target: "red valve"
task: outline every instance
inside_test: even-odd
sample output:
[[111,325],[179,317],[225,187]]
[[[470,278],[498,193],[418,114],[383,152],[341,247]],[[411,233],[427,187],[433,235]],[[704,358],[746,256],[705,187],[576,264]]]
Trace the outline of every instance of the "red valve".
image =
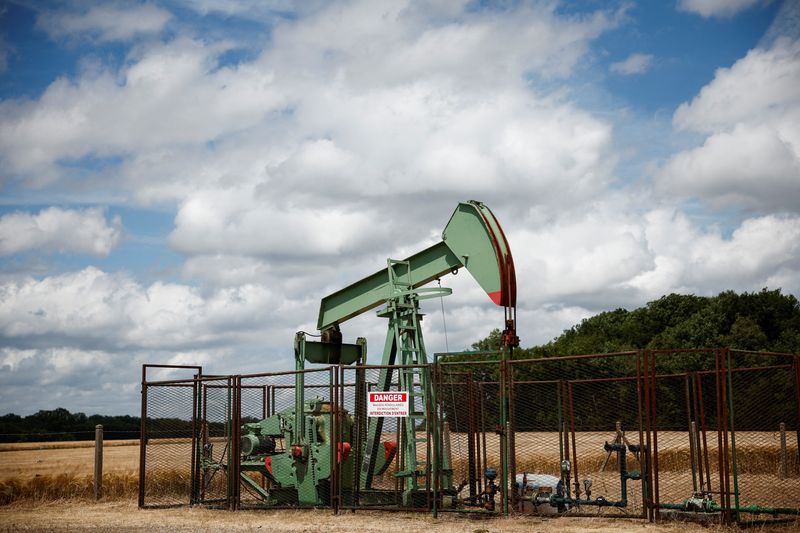
[[338,448],[337,459],[339,463],[347,461],[349,454],[351,450],[351,444],[348,442],[342,442],[344,443],[339,443]]
[[394,442],[386,441],[382,444],[384,444],[384,448],[385,458],[387,462],[391,461],[394,456],[396,452],[397,444]]
[[303,448],[300,446],[292,446],[292,448],[291,452],[293,457],[298,460],[301,460],[303,456]]

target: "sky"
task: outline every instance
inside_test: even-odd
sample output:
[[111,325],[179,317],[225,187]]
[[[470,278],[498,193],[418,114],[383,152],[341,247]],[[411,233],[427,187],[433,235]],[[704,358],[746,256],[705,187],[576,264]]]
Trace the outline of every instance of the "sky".
[[[712,296],[723,290],[756,291],[766,287],[800,295],[800,2],[755,0],[581,1],[377,0],[14,1],[0,0],[0,413],[26,414],[61,407],[90,414],[137,414],[142,363],[198,364],[216,375],[293,369],[293,333],[314,332],[320,298],[436,242],[458,201],[484,201],[500,220],[514,254],[518,288],[518,332],[524,347],[547,342],[584,318],[606,310],[638,307],[671,292]],[[466,272],[441,279],[454,295],[424,302],[427,351],[462,350],[503,324],[503,314]],[[387,323],[371,311],[342,325],[345,342],[366,335],[372,363],[379,363]]]

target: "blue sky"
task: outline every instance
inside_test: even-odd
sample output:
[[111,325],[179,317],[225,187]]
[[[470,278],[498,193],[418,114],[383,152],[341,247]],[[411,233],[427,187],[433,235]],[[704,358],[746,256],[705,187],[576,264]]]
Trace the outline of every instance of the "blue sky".
[[[211,373],[241,373],[290,368],[293,332],[313,330],[320,298],[396,259],[435,242],[457,201],[474,198],[486,202],[501,220],[515,255],[519,280],[519,332],[525,346],[545,342],[588,315],[619,307],[634,308],[669,292],[710,295],[726,289],[754,291],[769,286],[797,295],[800,288],[800,12],[795,2],[744,0],[474,2],[463,0],[326,2],[178,0],[170,2],[1,2],[0,7],[0,390],[0,413],[65,407],[90,413],[135,413],[139,366],[144,362],[204,365]],[[455,291],[445,302],[449,347],[461,350],[502,324],[502,315],[467,275],[442,280]],[[382,345],[385,324],[371,313],[343,325],[346,340],[366,334],[372,347]],[[426,323],[426,345],[435,352],[446,345],[437,301]]]

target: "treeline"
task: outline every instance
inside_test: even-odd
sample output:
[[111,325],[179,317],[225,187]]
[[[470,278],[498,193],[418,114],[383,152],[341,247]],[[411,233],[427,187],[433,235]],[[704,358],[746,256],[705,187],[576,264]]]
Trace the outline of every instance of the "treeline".
[[140,424],[140,418],[131,416],[110,416],[96,414],[89,416],[83,413],[72,413],[63,407],[52,410],[41,410],[34,414],[23,417],[15,414],[7,414],[0,417],[0,442],[28,442],[89,440],[94,438],[96,424],[102,424],[104,428],[104,440],[135,439],[139,438]]
[[[54,410],[41,410],[34,414],[23,417],[15,414],[0,415],[0,443],[39,442],[89,440],[95,439],[95,427],[99,424],[103,426],[103,440],[124,440],[140,438],[140,417],[124,415],[120,416],[94,415],[88,416],[81,412],[73,413],[64,408],[58,408]],[[173,418],[147,418],[147,439],[176,438],[190,438],[193,428],[191,419]],[[225,423],[221,421],[212,421],[207,424],[207,430],[213,436],[225,435]],[[242,417],[242,423],[257,422],[256,417]]]
[[[782,294],[780,289],[772,290],[765,289],[759,292],[737,294],[733,291],[725,291],[714,297],[670,294],[632,311],[620,308],[585,319],[546,344],[515,350],[515,358],[529,358],[579,354],[606,353],[640,349],[723,347],[746,350],[800,353],[800,304],[795,296]],[[500,330],[494,330],[485,338],[471,345],[474,350],[491,350],[500,346]]]

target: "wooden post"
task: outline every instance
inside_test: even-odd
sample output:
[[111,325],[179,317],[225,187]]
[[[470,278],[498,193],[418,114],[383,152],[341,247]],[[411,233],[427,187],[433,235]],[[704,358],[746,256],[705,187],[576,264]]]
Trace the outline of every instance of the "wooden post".
[[779,477],[784,478],[788,477],[788,464],[787,445],[787,441],[785,423],[781,422],[779,426],[780,434],[780,473]]
[[94,476],[94,493],[95,499],[100,499],[102,496],[102,482],[103,460],[103,425],[96,425],[95,430],[95,453]]

